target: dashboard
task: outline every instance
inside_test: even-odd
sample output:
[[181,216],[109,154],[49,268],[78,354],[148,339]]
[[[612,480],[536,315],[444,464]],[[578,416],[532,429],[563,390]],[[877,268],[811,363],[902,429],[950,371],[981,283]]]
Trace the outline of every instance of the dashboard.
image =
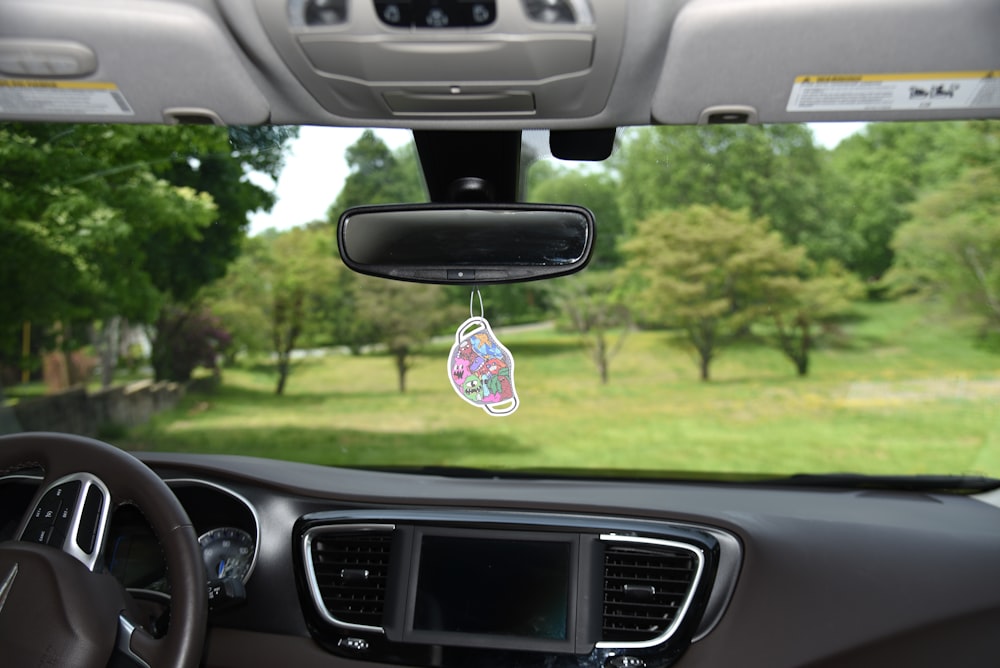
[[[1000,619],[1000,501],[995,493],[967,496],[871,490],[844,490],[724,483],[477,478],[348,470],[239,457],[145,454],[141,457],[167,482],[191,517],[202,544],[212,610],[204,666],[524,666],[637,668],[738,665],[765,666],[992,665],[991,632]],[[149,609],[148,628],[168,623],[169,591],[158,543],[138,509],[124,503],[110,517],[103,565]],[[12,539],[37,488],[39,477],[23,472],[0,478],[0,540]]]

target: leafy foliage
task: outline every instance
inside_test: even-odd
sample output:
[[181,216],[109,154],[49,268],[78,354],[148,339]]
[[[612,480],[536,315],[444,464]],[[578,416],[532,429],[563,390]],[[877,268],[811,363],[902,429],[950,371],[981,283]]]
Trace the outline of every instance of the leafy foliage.
[[799,376],[807,376],[810,366],[810,354],[816,345],[822,327],[833,323],[850,312],[853,303],[862,297],[863,292],[861,283],[854,275],[847,272],[836,262],[830,261],[821,266],[807,260],[800,267],[798,273],[770,276],[763,285],[764,298],[768,305],[767,318],[772,326],[773,340],[777,347],[794,365]]
[[397,374],[398,388],[401,393],[406,392],[406,375],[412,365],[414,354],[448,323],[459,324],[461,320],[458,306],[449,307],[448,294],[441,286],[398,282],[362,276],[358,278],[357,288],[366,298],[357,302],[356,317],[367,326],[374,335],[374,341],[384,344],[394,362]]
[[701,380],[709,380],[712,361],[725,341],[750,324],[752,317],[741,304],[742,283],[748,270],[755,271],[750,256],[759,257],[780,244],[775,236],[769,235],[763,220],[752,221],[746,212],[733,212],[723,208],[696,205],[685,209],[655,214],[639,222],[634,235],[623,247],[628,258],[625,266],[634,294],[634,302],[641,313],[643,323],[679,328],[698,356]]
[[864,132],[843,141],[831,155],[831,166],[837,182],[840,204],[839,225],[844,229],[848,252],[841,258],[849,268],[864,279],[879,279],[892,266],[894,256],[891,241],[896,230],[910,218],[910,205],[924,192],[956,179],[968,163],[985,158],[981,152],[983,130],[991,125],[964,123],[887,123],[869,125]]
[[[237,255],[250,211],[271,206],[274,197],[243,177],[252,168],[276,175],[282,165],[282,146],[296,131],[284,128],[251,129],[203,127],[171,127],[28,124],[11,124],[0,127],[0,159],[6,167],[0,175],[0,216],[14,224],[4,227],[0,255],[0,277],[12,294],[31,297],[5,303],[2,322],[11,327],[27,320],[42,324],[124,317],[134,322],[173,324],[174,316],[164,308],[190,303],[199,288],[224,274],[226,266]],[[154,335],[154,366],[158,378],[172,378],[172,370],[185,367],[171,360],[170,332]],[[50,273],[25,271],[24,267],[51,267]]]
[[330,208],[328,218],[334,222],[344,210],[354,206],[424,201],[426,196],[415,150],[412,144],[403,147],[394,153],[372,130],[366,130],[358,140],[347,149],[345,156],[350,172],[341,191]]
[[221,324],[218,318],[203,308],[188,309],[174,306],[162,310],[156,325],[158,336],[158,345],[153,348],[153,357],[160,356],[152,362],[165,370],[166,377],[179,382],[185,382],[191,379],[194,369],[200,366],[217,371],[217,359],[231,343],[231,337]]
[[244,252],[225,278],[207,292],[209,303],[233,328],[238,344],[249,351],[267,351],[275,357],[278,375],[275,393],[282,394],[292,370],[292,354],[304,342],[314,342],[325,333],[326,324],[325,315],[340,295],[335,290],[346,269],[337,262],[331,233],[327,225],[321,223],[312,226],[296,228],[282,233],[273,232],[248,240]]
[[630,332],[632,323],[631,314],[620,286],[616,285],[620,280],[619,274],[589,270],[579,274],[552,281],[549,287],[550,298],[567,320],[572,331],[578,333],[589,352],[598,372],[602,385],[609,382],[611,361],[621,350]]
[[622,208],[628,221],[640,221],[663,209],[676,209],[697,204],[719,206],[733,210],[746,209],[753,218],[768,217],[771,226],[790,243],[806,246],[815,258],[837,257],[842,241],[835,226],[829,225],[832,202],[827,186],[824,152],[816,147],[808,127],[796,125],[772,126],[721,126],[643,128],[630,131],[613,161],[620,183]]
[[925,194],[910,207],[914,218],[899,229],[893,240],[898,260],[890,278],[898,288],[919,290],[944,297],[961,313],[971,316],[976,320],[983,335],[1000,335],[1000,167],[968,169],[961,177],[942,188]]
[[[660,213],[640,222],[633,238],[624,245],[628,260],[624,266],[634,293],[634,300],[646,323],[679,328],[697,355],[701,380],[709,380],[711,364],[723,347],[764,317],[774,320],[781,349],[794,360],[801,375],[808,370],[808,352],[812,346],[811,327],[817,322],[837,315],[853,292],[844,292],[843,303],[833,297],[846,283],[811,278],[814,271],[803,247],[788,247],[779,234],[768,229],[767,219],[753,219],[748,212],[696,205],[680,210]],[[797,341],[790,340],[797,333]]]
[[[587,323],[622,312],[615,292],[593,285],[631,254],[662,255],[656,244],[664,244],[672,265],[661,264],[648,276],[626,271],[633,294],[649,297],[639,310],[648,324],[680,326],[689,299],[699,299],[703,319],[696,349],[712,349],[703,372],[726,341],[750,330],[766,333],[803,374],[818,337],[857,294],[858,285],[841,265],[876,289],[889,267],[894,287],[933,294],[975,319],[982,333],[999,331],[1000,285],[996,231],[1000,126],[995,120],[952,123],[872,124],[830,152],[816,146],[806,126],[645,128],[626,131],[618,154],[606,165],[573,170],[549,161],[536,162],[527,173],[527,200],[586,204],[595,212],[599,228],[593,267],[566,293],[534,283],[492,287],[484,293],[493,324],[528,323],[563,313],[599,352],[602,327]],[[277,176],[294,129],[7,124],[0,126],[0,277],[6,292],[0,303],[0,360],[19,361],[21,324],[33,322],[36,342],[61,322],[59,341],[77,343],[93,323],[124,317],[131,322],[170,323],[178,312],[198,313],[196,294],[215,281],[206,301],[233,334],[232,351],[267,351],[298,346],[341,344],[356,350],[379,340],[391,346],[390,328],[405,328],[415,342],[399,350],[415,351],[428,334],[409,317],[393,321],[369,302],[385,297],[406,313],[405,301],[338,267],[330,230],[315,233],[317,248],[301,248],[291,241],[244,239],[248,212],[270,207],[274,196],[245,178],[250,169]],[[425,195],[413,146],[391,151],[377,135],[368,131],[346,152],[351,174],[330,210],[330,219],[351,205],[423,200]],[[694,244],[713,227],[729,230],[731,211],[742,209],[759,239],[733,244],[721,233],[700,265],[681,241],[657,242],[645,220],[667,221],[695,210],[713,210],[712,216],[686,232]],[[426,302],[415,291],[409,299],[425,313],[449,302],[464,307],[469,291],[450,287]],[[153,337],[157,377],[171,377],[174,364],[166,330]],[[645,287],[642,282],[660,281],[675,291],[669,301]],[[317,280],[295,283],[278,264]],[[283,317],[281,344],[275,344],[274,314]],[[335,268],[308,266],[313,253]],[[405,352],[398,376],[403,386],[410,352]]]
[[[110,129],[98,126],[14,125],[0,129],[0,160],[16,166],[0,174],[0,216],[16,223],[16,229],[5,229],[3,234],[19,237],[15,243],[0,245],[0,266],[5,267],[5,283],[18,293],[40,301],[5,314],[15,323],[31,319],[45,323],[63,319],[117,315],[148,321],[157,313],[160,295],[149,269],[148,238],[168,231],[175,238],[190,238],[210,224],[216,212],[211,196],[171,184],[156,175],[153,166],[161,166],[164,159],[147,153],[144,161],[137,154],[149,131],[133,128]],[[14,269],[19,266],[47,266],[50,262],[55,271],[47,286],[37,284],[39,277]]]

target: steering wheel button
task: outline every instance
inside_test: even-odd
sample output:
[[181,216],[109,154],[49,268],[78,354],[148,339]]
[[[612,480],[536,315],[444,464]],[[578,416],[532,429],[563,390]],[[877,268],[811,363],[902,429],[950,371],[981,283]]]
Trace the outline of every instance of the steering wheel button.
[[97,526],[100,519],[103,506],[103,498],[101,492],[95,487],[90,487],[85,500],[81,516],[79,528],[76,538],[77,546],[88,554],[93,552],[96,539]]
[[25,532],[24,540],[30,542],[34,542],[42,544],[48,544],[51,533],[51,527],[45,526],[37,526],[33,527],[29,525]]
[[62,502],[58,487],[47,492],[43,497],[33,513],[33,519],[46,522],[49,525],[53,524]]
[[81,484],[79,480],[75,480],[64,483],[51,491],[59,498],[63,506],[69,506],[71,509],[76,503]]

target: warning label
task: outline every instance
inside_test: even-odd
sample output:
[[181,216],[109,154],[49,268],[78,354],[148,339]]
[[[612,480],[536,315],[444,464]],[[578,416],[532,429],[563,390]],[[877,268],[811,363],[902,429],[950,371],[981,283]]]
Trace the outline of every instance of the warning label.
[[74,82],[31,80],[0,80],[0,113],[16,114],[20,116],[46,116],[63,114],[105,116],[129,116],[135,113],[115,84],[103,82]]
[[786,109],[790,112],[830,111],[880,111],[943,109],[977,109],[1000,107],[1000,70],[994,71],[849,75],[804,75],[796,78]]

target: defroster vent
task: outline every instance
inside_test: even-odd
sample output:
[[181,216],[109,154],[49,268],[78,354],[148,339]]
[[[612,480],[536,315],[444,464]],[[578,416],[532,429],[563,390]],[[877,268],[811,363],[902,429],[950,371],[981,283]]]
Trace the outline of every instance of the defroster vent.
[[703,556],[700,550],[692,546],[663,540],[616,536],[601,536],[605,542],[602,625],[602,646],[625,647],[649,647],[666,641],[676,630],[688,607],[702,570]]
[[386,594],[393,530],[391,525],[347,525],[335,527],[320,527],[310,530],[305,536],[307,568],[314,601],[329,622],[342,627],[381,630]]

